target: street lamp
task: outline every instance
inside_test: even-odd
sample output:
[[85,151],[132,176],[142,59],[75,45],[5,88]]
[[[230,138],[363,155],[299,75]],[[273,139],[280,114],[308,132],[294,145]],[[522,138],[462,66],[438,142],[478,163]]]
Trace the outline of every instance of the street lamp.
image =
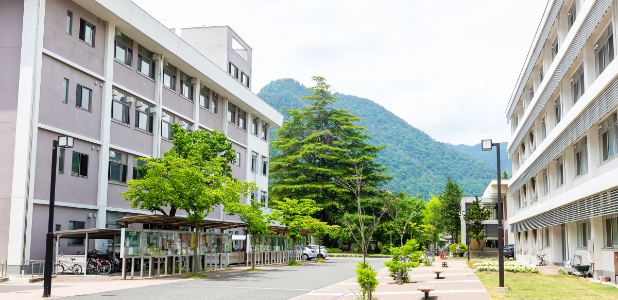
[[503,291],[509,289],[504,287],[504,244],[503,215],[501,188],[501,175],[500,152],[500,143],[493,143],[491,139],[481,140],[482,151],[491,151],[495,145],[497,152],[497,182],[498,204],[498,237],[499,273],[499,287],[496,287],[496,290]]
[[466,242],[467,250],[467,256],[469,262],[470,260],[470,236],[468,224],[468,220],[467,209],[464,208],[464,209],[461,213],[464,219],[465,225]]
[[52,263],[53,259],[53,231],[54,215],[55,193],[56,176],[57,154],[57,147],[66,148],[72,148],[74,144],[74,138],[66,136],[59,136],[57,140],[53,140],[52,153],[51,182],[50,187],[50,200],[49,207],[48,228],[48,232],[46,238],[46,250],[44,270],[44,292],[43,297],[50,297],[51,293],[51,280],[53,265]]

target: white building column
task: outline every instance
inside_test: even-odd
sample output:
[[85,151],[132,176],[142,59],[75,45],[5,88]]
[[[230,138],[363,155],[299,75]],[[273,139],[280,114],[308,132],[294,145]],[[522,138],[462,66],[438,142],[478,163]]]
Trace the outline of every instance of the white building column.
[[199,99],[201,83],[199,79],[191,79],[196,83],[193,83],[193,87],[194,91],[193,96],[193,105],[194,103],[192,116],[194,123],[194,130],[199,130],[199,115],[200,111],[199,107]]
[[160,54],[154,54],[158,58],[155,63],[155,98],[154,100],[156,104],[155,113],[153,117],[153,157],[161,157],[161,153],[160,149],[161,143],[161,135],[160,131],[162,114],[162,89],[163,63],[164,57]]

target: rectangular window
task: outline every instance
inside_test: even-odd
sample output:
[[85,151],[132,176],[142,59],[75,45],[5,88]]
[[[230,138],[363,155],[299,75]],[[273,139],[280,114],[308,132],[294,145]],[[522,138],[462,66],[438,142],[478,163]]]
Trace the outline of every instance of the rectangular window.
[[154,119],[153,114],[155,108],[150,106],[142,101],[136,101],[135,120],[135,127],[148,132],[153,133],[153,123]]
[[241,72],[241,76],[240,79],[241,83],[247,87],[248,89],[250,85],[249,84],[249,76],[248,76],[243,72]]
[[152,79],[156,78],[155,77],[155,63],[152,59],[154,53],[140,45],[138,48],[138,63],[137,67],[139,72],[143,74]]
[[180,94],[189,100],[193,101],[193,86],[191,83],[191,77],[186,74],[182,72],[181,71],[180,90]]
[[561,107],[560,98],[558,98],[554,103],[555,124],[556,126],[561,120],[561,115],[562,111]]
[[228,102],[227,121],[232,124],[236,124],[236,106],[230,102],[228,100]]
[[200,106],[206,109],[209,109],[210,105],[210,90],[206,87],[202,85],[200,88],[199,103]]
[[78,84],[77,86],[76,93],[76,107],[79,107],[86,110],[90,111],[91,106],[91,102],[92,92],[91,90],[82,86]]
[[253,117],[251,131],[252,134],[257,136],[258,134],[259,120],[256,116],[254,119]]
[[600,163],[604,162],[615,156],[618,148],[617,141],[618,130],[617,113],[615,112],[609,116],[602,121],[598,128],[599,132],[600,154]]
[[604,247],[607,248],[618,248],[618,219],[616,215],[612,215],[614,216],[609,216],[604,219]]
[[266,204],[267,202],[267,193],[266,191],[262,191],[261,200],[260,198],[260,203]]
[[66,28],[66,33],[70,35],[72,35],[72,17],[73,15],[71,11],[67,11]]
[[588,247],[588,241],[590,238],[590,223],[589,221],[585,221],[583,222],[578,222],[577,227],[578,244],[578,248],[584,248]]
[[545,229],[545,241],[544,246],[546,247],[550,247],[550,229],[551,228],[547,227]]
[[58,170],[59,173],[64,173],[64,165],[65,149],[63,148],[59,148],[58,168]]
[[239,71],[237,67],[233,64],[230,61],[229,63],[229,72],[234,78],[239,79]]
[[546,137],[546,126],[545,119],[544,117],[541,121],[541,130],[542,140],[543,142]]
[[212,111],[214,114],[218,114],[218,93],[217,95],[214,91],[213,93],[212,98]]
[[170,64],[166,61],[165,60],[163,70],[164,68],[163,81],[163,85],[174,91],[175,91],[176,79],[176,73],[177,75],[176,67]]
[[552,44],[552,49],[551,47],[552,53],[551,51],[552,57],[552,62],[553,60],[557,56],[558,50],[558,38],[557,36],[554,40],[554,42]]
[[112,119],[116,120],[125,124],[129,124],[130,122],[129,118],[130,112],[130,103],[133,101],[131,96],[125,94],[116,90],[113,90],[112,113]]
[[236,152],[236,159],[235,164],[236,166],[240,166],[241,154],[238,152]]
[[138,160],[136,159],[133,166],[133,179],[142,179],[144,174],[145,174],[146,170],[142,168],[146,165],[146,162],[144,161]]
[[[529,90],[529,94],[530,100],[531,102],[534,97],[534,93],[533,86],[531,86]],[[524,106],[524,110],[525,112],[525,108]]]
[[263,123],[262,125],[261,132],[261,139],[265,141],[267,140],[268,132],[268,127],[269,127],[267,123]]
[[543,66],[542,64],[539,69],[539,74],[540,78],[539,82],[542,82],[544,77]]
[[568,30],[570,30],[574,23],[575,22],[577,13],[576,4],[577,1],[574,1],[567,15]]
[[262,167],[261,174],[263,175],[267,175],[268,169],[268,158],[264,156],[262,158]]
[[587,173],[588,169],[588,164],[587,141],[587,137],[584,137],[574,145],[574,150],[575,156],[574,154],[575,164],[575,173],[576,177]]
[[[84,229],[85,222],[73,221],[69,221],[69,230],[75,230]],[[67,245],[83,245],[84,243],[84,239],[80,238],[69,238],[67,242]]]
[[172,128],[172,124],[174,124],[174,116],[166,112],[163,112],[162,118],[161,129],[161,133],[162,137],[166,139],[171,140],[173,136]]
[[571,79],[571,88],[573,104],[575,104],[581,97],[584,93],[585,92],[584,83],[584,77],[583,66],[580,66],[576,72],[573,75]]
[[[121,218],[119,213],[113,213],[107,212],[107,217],[106,228],[111,229],[120,229],[123,227],[114,221]],[[120,244],[120,236],[116,236],[116,246],[118,247]],[[113,244],[113,239],[108,239],[108,245],[110,248]]]
[[595,66],[597,77],[601,74],[613,60],[614,56],[613,35],[612,24],[610,23],[601,36],[597,42],[594,47],[595,51]]
[[544,191],[544,195],[547,195],[549,190],[549,181],[547,173],[547,169],[545,170],[543,170],[543,177]]
[[536,191],[536,177],[532,177],[534,178],[531,178],[530,183],[531,201],[533,202],[537,200],[538,198]]
[[82,19],[80,19],[80,26],[79,39],[86,43],[87,44],[93,47],[95,47],[95,37],[96,27],[90,23]]
[[116,29],[116,31],[114,43],[115,43],[114,54],[114,58],[126,65],[131,66],[132,64],[132,45],[133,41],[125,35]]
[[556,165],[557,183],[557,187],[561,187],[564,183],[564,171],[563,158],[561,157],[556,160]]
[[246,130],[246,112],[240,109],[238,109],[238,127],[239,127],[244,130]]
[[257,153],[253,152],[252,154],[251,169],[254,173],[256,173],[258,169],[257,170],[258,164],[258,157]]
[[69,80],[65,78],[63,80],[63,84],[62,101],[64,103],[68,103],[69,85]]
[[73,152],[72,155],[72,162],[71,171],[72,175],[87,177],[88,175],[88,155],[77,152]]
[[123,182],[123,183],[127,181],[127,158],[128,160],[127,154],[112,150],[110,150],[109,165],[108,176],[108,180],[113,181],[119,182]]

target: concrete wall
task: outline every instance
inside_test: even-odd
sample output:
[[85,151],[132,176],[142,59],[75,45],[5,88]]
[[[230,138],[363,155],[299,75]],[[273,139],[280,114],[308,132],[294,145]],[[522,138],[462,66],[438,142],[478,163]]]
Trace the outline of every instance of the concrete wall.
[[0,48],[0,55],[3,59],[3,65],[0,69],[0,121],[0,142],[3,146],[0,150],[0,163],[3,167],[0,177],[0,227],[8,230],[0,230],[0,257],[8,257],[8,246],[12,188],[15,144],[16,124],[18,101],[18,92],[22,43],[22,29],[24,10],[24,1],[1,0],[0,5]]
[[127,88],[152,101],[155,99],[155,91],[156,85],[154,80],[144,75],[137,71],[137,61],[139,45],[135,40],[133,43],[133,56],[132,65],[128,66],[115,60],[113,69],[114,77],[114,82],[119,83],[124,87]]

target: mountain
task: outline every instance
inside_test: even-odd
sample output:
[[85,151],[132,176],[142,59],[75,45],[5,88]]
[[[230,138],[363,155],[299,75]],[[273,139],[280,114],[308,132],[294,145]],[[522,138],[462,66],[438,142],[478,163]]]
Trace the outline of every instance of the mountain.
[[[350,95],[334,93],[340,100],[334,104],[334,108],[345,109],[364,119],[357,124],[367,127],[367,134],[373,136],[367,141],[374,145],[389,145],[380,154],[377,161],[390,168],[388,173],[395,179],[386,187],[395,192],[403,191],[411,195],[420,195],[426,198],[432,194],[442,194],[448,176],[458,183],[467,195],[482,195],[488,183],[496,174],[496,170],[488,163],[461,152],[446,144],[437,141],[422,131],[412,126],[380,105],[368,99]],[[262,88],[258,94],[260,98],[279,111],[303,107],[307,102],[299,98],[310,94],[309,90],[298,82],[292,79],[279,79],[272,82]]]
[[[482,161],[488,162],[493,168],[497,168],[496,152],[495,147],[491,152],[487,151],[482,151],[480,143],[476,145],[472,146],[462,144],[458,145],[448,144],[447,142],[447,146],[466,154],[471,156]],[[509,177],[512,176],[512,164],[508,157],[507,142],[501,142],[500,145],[501,170],[503,171],[506,170]]]

